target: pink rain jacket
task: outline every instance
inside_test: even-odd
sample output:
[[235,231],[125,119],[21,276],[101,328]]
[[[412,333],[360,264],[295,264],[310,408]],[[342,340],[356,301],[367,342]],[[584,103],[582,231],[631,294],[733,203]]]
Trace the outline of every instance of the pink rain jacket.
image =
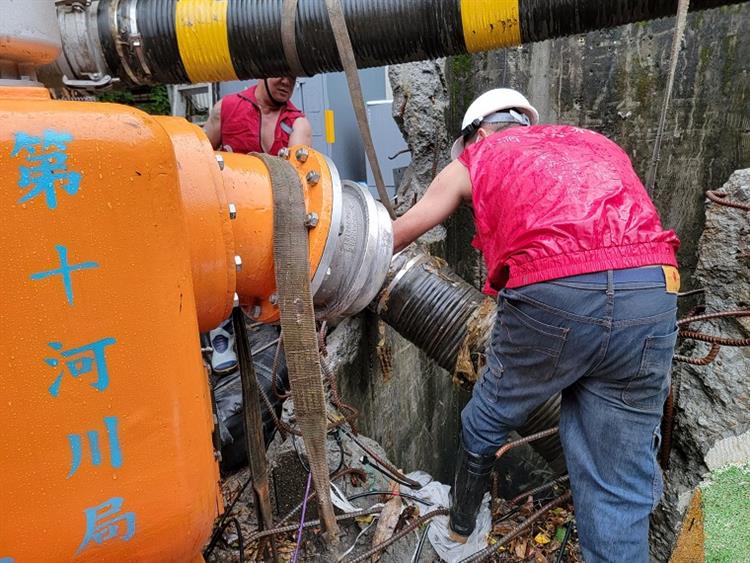
[[504,287],[511,288],[579,274],[652,265],[677,265],[675,255],[680,242],[673,231],[664,231],[655,208],[625,152],[617,145],[598,133],[570,126],[541,125],[529,127],[515,127],[496,133],[466,149],[459,159],[469,170],[472,184],[474,213],[477,232],[473,245],[482,252],[488,268],[487,293],[492,294]]

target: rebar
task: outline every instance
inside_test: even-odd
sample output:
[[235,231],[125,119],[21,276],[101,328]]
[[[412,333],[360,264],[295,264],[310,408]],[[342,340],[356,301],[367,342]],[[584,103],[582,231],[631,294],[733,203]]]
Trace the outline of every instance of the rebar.
[[699,358],[695,358],[682,355],[674,355],[673,359],[678,362],[687,363],[691,365],[704,366],[709,364],[715,360],[720,350],[720,346],[717,344],[712,344],[710,349],[706,356]]
[[740,318],[750,316],[750,309],[740,309],[692,315],[677,321],[678,328],[680,326],[680,337],[709,343],[711,346],[707,354],[703,357],[696,358],[678,354],[673,357],[675,361],[698,366],[704,366],[709,364],[714,361],[718,354],[721,346],[739,347],[750,346],[750,338],[730,338],[722,336],[706,334],[702,332],[691,330],[686,330],[690,324],[703,321],[724,318]]
[[322,349],[320,358],[322,371],[329,388],[329,398],[332,405],[338,409],[355,434],[358,433],[356,424],[356,420],[359,416],[359,411],[342,400],[338,392],[338,386],[336,374],[331,368],[324,356]]
[[[293,524],[291,525],[260,531],[253,534],[248,538],[247,543],[250,544],[265,537],[278,535],[299,530],[299,524]],[[383,507],[373,507],[336,516],[335,519],[337,522],[380,513]],[[302,528],[304,529],[321,525],[321,521],[317,519],[303,523]]]
[[530,435],[513,441],[508,442],[498,449],[496,453],[496,458],[499,459],[509,451],[519,446],[531,443],[531,442],[557,434],[560,428],[556,426],[555,427],[539,432]]
[[673,383],[672,385],[664,405],[661,426],[661,432],[662,438],[661,447],[659,453],[659,462],[662,470],[666,471],[668,468],[672,445],[672,439],[674,426],[675,392]]
[[694,322],[699,322],[707,320],[722,318],[738,318],[750,316],[750,309],[743,309],[741,310],[732,310],[709,313],[683,318],[677,321],[677,325],[680,327],[691,324]]
[[679,336],[684,339],[690,339],[715,344],[722,346],[735,347],[741,347],[750,346],[750,338],[730,338],[702,333],[695,331],[680,331]]
[[750,211],[750,204],[743,203],[728,199],[728,193],[710,190],[706,192],[706,197],[710,200],[720,205],[730,207],[747,211]]
[[529,490],[515,497],[508,502],[512,506],[529,497],[553,488],[569,480],[569,476],[567,474],[547,483]]

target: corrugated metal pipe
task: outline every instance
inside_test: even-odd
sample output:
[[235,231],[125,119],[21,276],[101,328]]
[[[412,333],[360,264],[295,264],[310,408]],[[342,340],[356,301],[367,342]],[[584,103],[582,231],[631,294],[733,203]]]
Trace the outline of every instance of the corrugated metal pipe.
[[[115,78],[125,84],[209,82],[291,75],[290,45],[295,46],[302,69],[306,75],[342,70],[324,0],[299,0],[295,11],[288,11],[293,20],[294,38],[282,36],[282,17],[286,0],[95,0],[88,2],[58,2],[58,9],[64,52],[57,64],[71,85],[103,86]],[[341,0],[358,65],[363,68],[489,50],[672,15],[676,9],[675,0]],[[692,0],[690,9],[699,10],[743,2],[738,0]]]
[[[410,247],[394,257],[385,283],[373,306],[384,321],[421,349],[440,366],[452,374],[456,383],[469,388],[475,383],[484,363],[484,349],[491,332],[496,314],[496,304],[453,272],[444,261]],[[535,410],[518,432],[524,437],[558,425],[560,412],[560,396],[556,395]],[[534,442],[532,446],[561,474],[564,470],[561,444],[557,435]]]

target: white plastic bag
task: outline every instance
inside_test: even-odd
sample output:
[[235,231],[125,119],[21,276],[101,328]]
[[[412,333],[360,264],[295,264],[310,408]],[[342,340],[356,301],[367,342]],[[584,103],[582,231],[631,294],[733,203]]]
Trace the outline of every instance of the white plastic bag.
[[[437,554],[446,562],[453,563],[461,560],[487,547],[487,537],[491,528],[491,516],[489,504],[490,494],[486,494],[482,502],[474,531],[465,544],[461,544],[450,539],[449,535],[448,516],[439,516],[432,519],[428,532],[428,538]],[[433,480],[426,472],[416,471],[409,474],[409,478],[424,485],[421,489],[415,490],[403,485],[400,487],[402,492],[432,503],[432,507],[419,506],[422,514],[440,507],[450,507],[450,486]]]

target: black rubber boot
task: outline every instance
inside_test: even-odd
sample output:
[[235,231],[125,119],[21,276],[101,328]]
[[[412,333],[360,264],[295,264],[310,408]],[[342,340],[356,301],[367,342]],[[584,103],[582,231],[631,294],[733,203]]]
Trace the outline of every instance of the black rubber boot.
[[477,455],[466,450],[461,442],[459,446],[458,457],[453,486],[451,490],[451,498],[450,521],[451,539],[464,543],[474,530],[482,499],[488,487],[490,476],[495,460],[495,455]]

